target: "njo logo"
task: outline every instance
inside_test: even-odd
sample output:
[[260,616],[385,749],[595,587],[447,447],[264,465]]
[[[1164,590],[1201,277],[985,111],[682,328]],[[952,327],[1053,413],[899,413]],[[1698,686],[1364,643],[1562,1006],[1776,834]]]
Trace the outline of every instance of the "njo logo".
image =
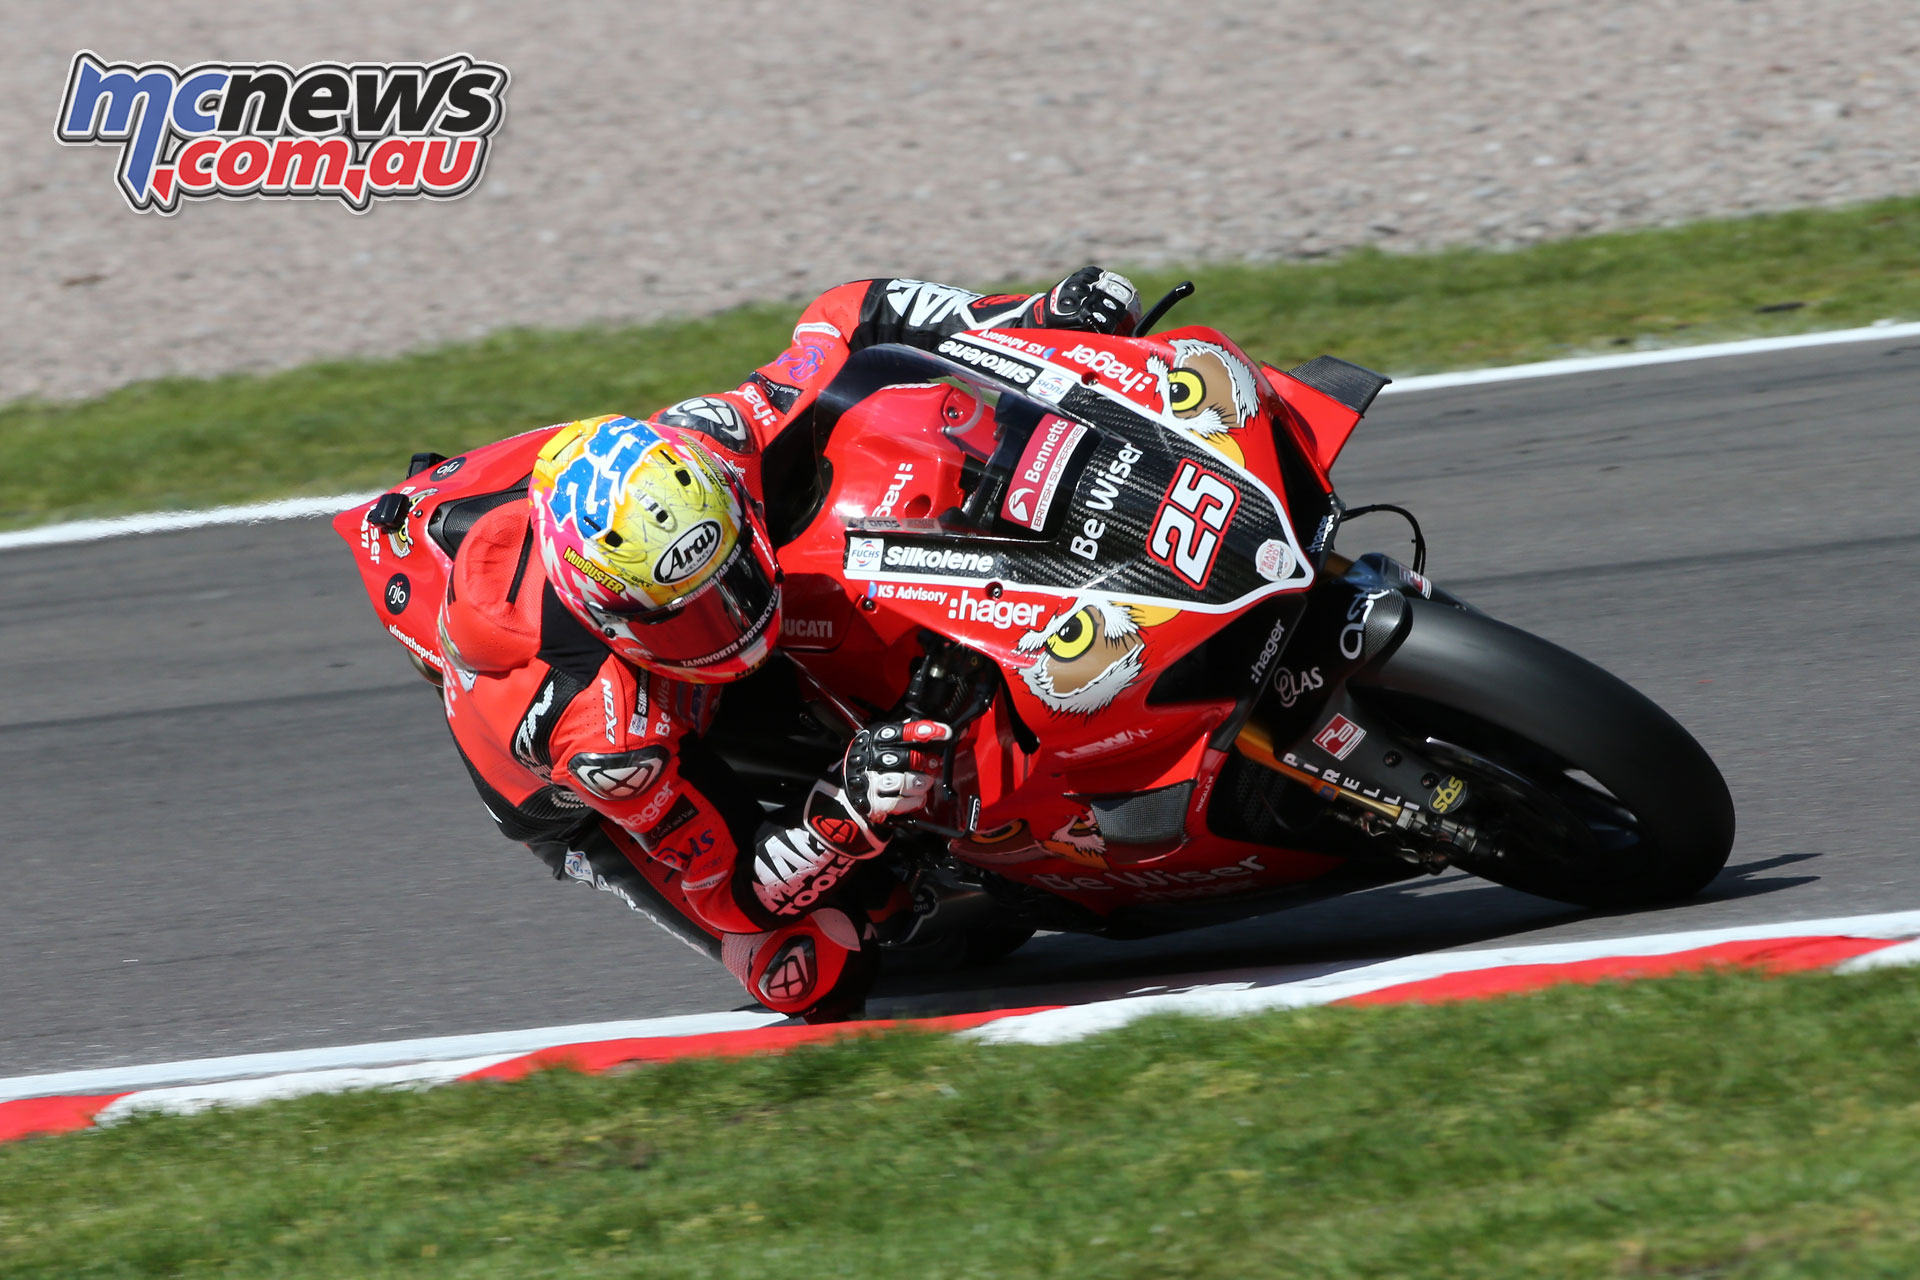
[[356,212],[365,212],[374,196],[454,199],[472,189],[483,173],[490,137],[503,119],[507,69],[459,53],[437,63],[313,64],[296,71],[281,64],[200,63],[183,71],[168,63],[108,64],[84,50],[75,56],[56,125],[56,139],[68,145],[121,144],[118,187],[132,209],[173,214],[182,198],[338,198]]

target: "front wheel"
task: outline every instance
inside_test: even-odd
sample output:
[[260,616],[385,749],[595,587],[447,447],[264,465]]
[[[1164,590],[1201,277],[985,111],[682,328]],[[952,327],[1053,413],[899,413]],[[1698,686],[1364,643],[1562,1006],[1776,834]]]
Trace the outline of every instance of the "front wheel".
[[1731,796],[1715,763],[1687,731],[1650,700],[1599,667],[1536,636],[1478,614],[1423,600],[1411,600],[1411,625],[1399,646],[1350,680],[1353,698],[1396,727],[1406,742],[1470,783],[1470,805],[1450,816],[1472,823],[1483,837],[1482,852],[1456,860],[1464,869],[1525,892],[1589,907],[1639,906],[1688,897],[1703,889],[1725,867],[1736,826]]

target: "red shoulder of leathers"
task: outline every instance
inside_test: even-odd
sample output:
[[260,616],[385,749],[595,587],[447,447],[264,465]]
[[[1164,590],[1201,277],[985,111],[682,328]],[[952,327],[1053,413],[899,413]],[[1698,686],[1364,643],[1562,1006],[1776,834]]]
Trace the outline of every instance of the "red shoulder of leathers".
[[526,505],[512,502],[485,514],[472,528],[462,542],[451,573],[444,622],[445,637],[462,664],[472,670],[486,672],[506,671],[526,664],[539,652],[541,641],[541,597],[545,582],[544,570],[532,540]]

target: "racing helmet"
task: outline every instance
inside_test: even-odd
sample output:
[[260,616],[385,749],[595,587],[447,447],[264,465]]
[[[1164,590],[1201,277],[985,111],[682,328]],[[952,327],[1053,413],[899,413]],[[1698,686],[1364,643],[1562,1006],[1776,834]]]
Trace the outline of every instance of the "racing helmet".
[[622,658],[646,670],[697,683],[720,683],[743,678],[764,663],[779,635],[779,575],[762,517],[734,469],[714,456],[692,433],[613,414],[565,424],[542,446],[529,486],[533,533],[549,581],[561,603]]

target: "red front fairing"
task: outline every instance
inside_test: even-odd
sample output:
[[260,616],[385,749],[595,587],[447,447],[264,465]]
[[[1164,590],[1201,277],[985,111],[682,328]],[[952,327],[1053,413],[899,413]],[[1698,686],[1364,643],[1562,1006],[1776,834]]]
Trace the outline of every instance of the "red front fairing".
[[[957,640],[1001,666],[1012,705],[998,699],[971,736],[955,780],[973,836],[950,847],[957,856],[1105,913],[1126,904],[1233,894],[1315,878],[1336,864],[1323,856],[1223,840],[1207,831],[1203,812],[1226,756],[1207,741],[1235,712],[1234,698],[1155,698],[1157,680],[1203,643],[1273,595],[1306,590],[1313,570],[1286,516],[1272,415],[1285,412],[1271,388],[1217,331],[1192,327],[1142,342],[1044,330],[970,336],[978,352],[1001,351],[1045,370],[1027,386],[1084,424],[1090,395],[1153,415],[1161,424],[1091,426],[1077,437],[1045,415],[1009,465],[1013,474],[993,510],[958,519],[997,440],[995,412],[980,393],[944,384],[886,389],[855,405],[839,422],[825,451],[831,481],[819,515],[780,555],[788,577],[786,645],[820,683],[879,712],[905,693],[922,629]],[[1105,840],[1092,804],[1158,792],[1167,805],[1186,800],[1184,829],[1158,841]],[[1250,533],[1221,540],[1210,563],[1201,553],[1210,520]],[[1270,555],[1264,576],[1226,558],[1250,561]],[[1024,750],[1016,720],[1038,738],[1037,750]],[[976,367],[981,357],[941,348],[941,354]],[[1154,535],[1171,518],[1179,527],[1152,546]],[[1053,485],[1044,521],[1035,507]],[[1194,511],[1166,513],[1184,497]]]

